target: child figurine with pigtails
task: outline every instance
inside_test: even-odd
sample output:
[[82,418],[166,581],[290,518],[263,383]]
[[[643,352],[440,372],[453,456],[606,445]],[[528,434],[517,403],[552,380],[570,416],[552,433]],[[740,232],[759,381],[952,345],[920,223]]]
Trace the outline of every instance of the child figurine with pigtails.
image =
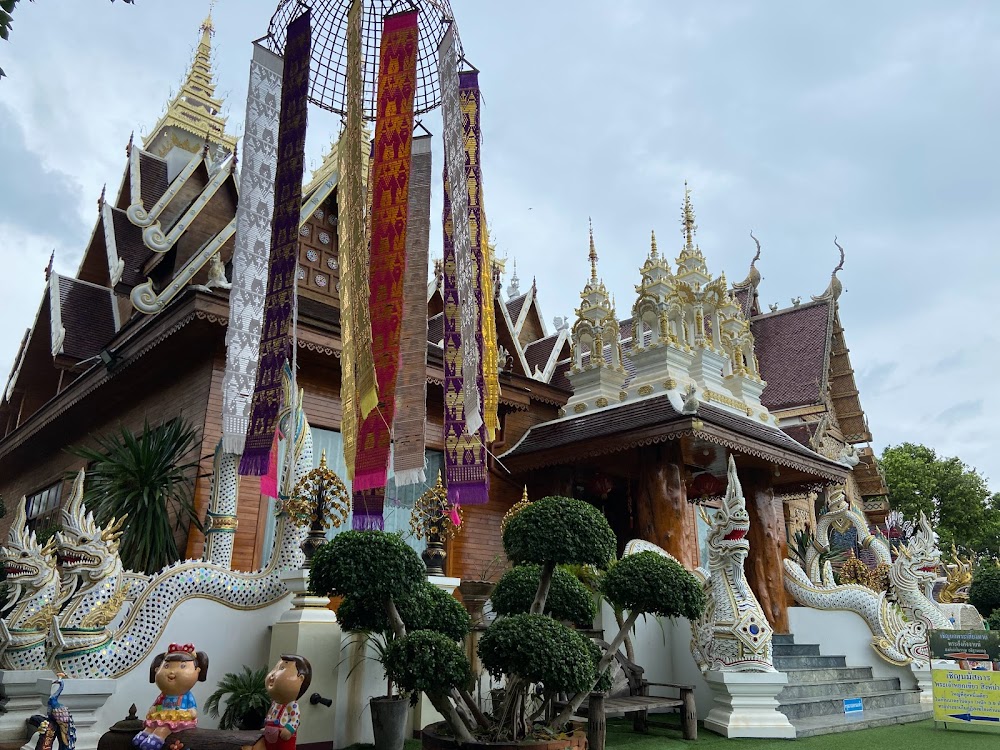
[[192,644],[175,644],[171,643],[165,653],[160,654],[154,659],[150,668],[150,682],[155,683],[162,692],[146,714],[143,731],[135,736],[132,743],[140,750],[161,750],[166,739],[171,733],[197,727],[197,706],[191,690],[197,682],[206,680],[208,675],[208,656],[203,651],[196,651]]

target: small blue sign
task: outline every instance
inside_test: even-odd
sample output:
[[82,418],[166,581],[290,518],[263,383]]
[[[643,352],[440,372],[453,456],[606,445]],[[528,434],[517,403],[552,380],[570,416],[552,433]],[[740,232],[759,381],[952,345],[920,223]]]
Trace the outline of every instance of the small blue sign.
[[862,699],[860,698],[852,698],[848,699],[844,699],[844,713],[847,714],[862,713],[864,709]]

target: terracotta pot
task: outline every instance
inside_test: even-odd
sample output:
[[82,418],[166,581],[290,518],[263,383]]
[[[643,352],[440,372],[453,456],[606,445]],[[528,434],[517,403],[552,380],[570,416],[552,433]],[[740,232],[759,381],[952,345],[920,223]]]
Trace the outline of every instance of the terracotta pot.
[[[519,743],[511,742],[475,742],[461,745],[461,750],[586,750],[587,746],[586,730],[577,728],[564,738],[549,740],[527,740]],[[422,732],[422,750],[459,750],[459,745],[455,738],[445,733],[450,731],[444,722],[426,726]]]

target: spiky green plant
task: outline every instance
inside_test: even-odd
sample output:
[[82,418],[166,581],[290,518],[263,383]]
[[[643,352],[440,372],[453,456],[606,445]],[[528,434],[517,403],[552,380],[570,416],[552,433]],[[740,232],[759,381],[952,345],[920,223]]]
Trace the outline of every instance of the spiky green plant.
[[198,433],[185,419],[177,418],[156,427],[146,422],[138,437],[122,425],[117,432],[95,437],[96,447],[77,446],[68,450],[89,462],[84,493],[84,502],[99,524],[104,525],[127,514],[128,518],[120,540],[120,554],[127,569],[153,573],[178,560],[180,555],[173,533],[171,516],[175,517],[175,529],[193,523],[200,531],[201,525],[195,513],[193,498],[194,477],[198,462],[184,459],[198,443]]
[[[249,729],[259,729],[263,724],[264,718],[271,701],[266,689],[265,681],[268,670],[264,667],[254,670],[244,665],[240,673],[226,673],[206,702],[205,709],[209,716],[219,719],[219,730],[230,730],[240,728]],[[220,707],[224,700],[225,707],[220,716]]]

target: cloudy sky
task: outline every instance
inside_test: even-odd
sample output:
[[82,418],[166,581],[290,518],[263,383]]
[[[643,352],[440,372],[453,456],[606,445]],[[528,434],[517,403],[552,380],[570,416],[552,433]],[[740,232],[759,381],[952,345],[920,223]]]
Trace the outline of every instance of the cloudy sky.
[[[516,259],[523,288],[536,275],[546,316],[571,315],[587,275],[587,217],[593,217],[601,273],[624,315],[654,228],[661,250],[673,254],[680,249],[679,214],[684,179],[690,181],[700,226],[699,241],[712,269],[742,279],[752,255],[751,228],[762,242],[762,304],[822,293],[837,258],[834,234],[847,249],[841,312],[863,401],[878,449],[907,440],[921,442],[978,467],[1000,491],[1000,342],[996,299],[1000,254],[1000,154],[996,134],[999,121],[1000,6],[985,2],[842,2],[591,0],[452,0],[468,58],[482,71],[486,207],[500,252]],[[149,132],[188,68],[208,0],[137,0],[134,6],[98,0],[20,2],[10,42],[0,46],[0,154],[0,311],[0,371],[7,374],[20,338],[35,316],[48,254],[55,248],[57,271],[73,274],[96,217],[96,201],[104,183],[119,185],[129,133]],[[251,40],[264,35],[276,0],[219,0],[214,13],[218,91],[228,101],[230,132],[241,133]],[[338,124],[324,113],[311,114],[308,157],[316,165]],[[436,134],[441,128],[432,114],[426,122]]]

